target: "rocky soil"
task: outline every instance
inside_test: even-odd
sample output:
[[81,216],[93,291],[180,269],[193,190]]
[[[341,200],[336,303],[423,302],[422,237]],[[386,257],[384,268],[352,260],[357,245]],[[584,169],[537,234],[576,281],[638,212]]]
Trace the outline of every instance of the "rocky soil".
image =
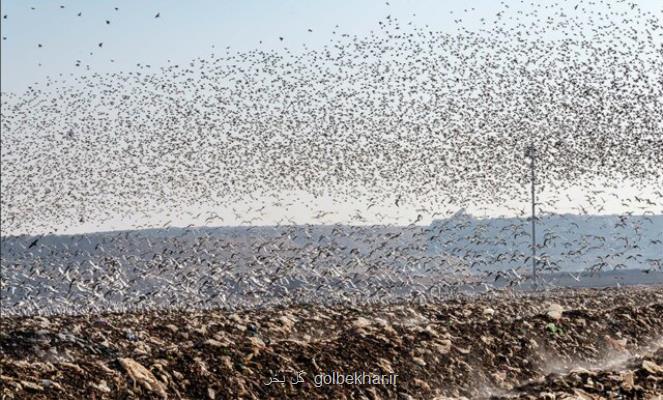
[[[319,307],[313,305],[239,312],[217,311],[154,311],[142,313],[69,316],[3,318],[0,339],[0,398],[5,399],[331,399],[442,399],[453,398],[516,399],[633,399],[662,398],[663,384],[663,287],[642,288],[562,290],[526,295],[501,294],[454,298],[442,304],[420,304],[413,302],[387,305]],[[397,375],[396,384],[316,385],[315,377],[319,372],[340,373],[371,372]]]

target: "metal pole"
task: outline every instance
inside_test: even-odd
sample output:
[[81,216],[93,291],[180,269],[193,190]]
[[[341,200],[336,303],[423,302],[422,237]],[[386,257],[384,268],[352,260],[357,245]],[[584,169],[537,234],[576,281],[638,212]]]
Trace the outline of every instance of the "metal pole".
[[535,208],[536,203],[535,190],[535,151],[534,146],[530,146],[529,150],[531,161],[531,199],[532,213],[531,218],[532,240],[532,269],[534,282],[535,286],[537,281],[536,260],[536,232],[535,223],[536,219]]

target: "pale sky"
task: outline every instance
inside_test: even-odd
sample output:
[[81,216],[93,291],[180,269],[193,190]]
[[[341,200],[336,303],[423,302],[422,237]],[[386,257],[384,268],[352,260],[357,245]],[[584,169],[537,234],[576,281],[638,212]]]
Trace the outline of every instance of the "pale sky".
[[[190,2],[174,0],[152,1],[88,1],[84,0],[32,1],[10,0],[1,2],[2,25],[1,58],[2,91],[21,92],[29,85],[43,80],[48,75],[54,77],[99,72],[133,71],[138,63],[151,65],[153,69],[173,63],[181,63],[213,53],[222,54],[228,46],[233,50],[300,48],[305,45],[311,48],[318,48],[334,39],[332,32],[362,35],[378,30],[378,22],[390,15],[405,23],[410,21],[419,26],[429,25],[432,30],[455,32],[458,26],[453,20],[462,19],[462,26],[472,31],[480,27],[480,18],[493,19],[501,4],[495,0],[446,0],[391,0],[387,1],[325,0],[304,1],[300,0],[269,1],[265,0],[209,0]],[[630,0],[627,4],[636,3],[644,10],[662,14],[663,2],[659,0]],[[506,3],[527,12],[530,2],[507,0]],[[580,0],[560,0],[561,5],[567,3],[570,11]],[[532,3],[546,5],[552,2],[539,0]],[[80,67],[75,66],[77,59],[82,63]]]

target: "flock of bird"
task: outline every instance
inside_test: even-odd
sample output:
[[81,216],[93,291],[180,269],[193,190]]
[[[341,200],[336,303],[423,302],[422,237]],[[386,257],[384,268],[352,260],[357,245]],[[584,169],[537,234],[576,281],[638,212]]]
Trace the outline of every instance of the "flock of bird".
[[[386,17],[375,32],[361,36],[334,33],[331,45],[315,48],[230,52],[157,69],[140,63],[134,71],[50,79],[19,94],[2,92],[2,276],[3,312],[13,313],[158,307],[236,307],[288,302],[386,301],[412,296],[425,300],[473,285],[489,289],[518,286],[528,279],[532,250],[527,209],[514,206],[528,202],[531,178],[529,146],[533,146],[537,189],[554,194],[536,202],[541,216],[535,264],[542,270],[600,270],[639,267],[646,271],[660,271],[663,260],[663,16],[626,2],[568,0],[515,6],[503,3],[493,19],[482,19],[478,30],[468,30],[459,19],[455,34]],[[268,208],[307,209],[303,194],[351,204],[354,224],[329,223],[328,210],[313,211],[313,223],[299,224],[289,220],[258,228]],[[130,231],[64,236],[52,235],[80,225],[158,215],[166,221],[187,219],[204,222],[180,229],[160,221],[160,230]],[[475,205],[514,207],[514,218],[477,219],[439,211]],[[576,186],[587,192],[577,217],[556,214],[557,194]],[[387,210],[416,209],[416,218],[407,226],[390,225]],[[220,227],[239,203],[265,203],[237,216],[244,226]],[[596,214],[615,201],[631,211],[593,224]],[[589,191],[597,181],[607,182],[603,190]],[[436,216],[450,217],[422,227]],[[625,182],[640,190],[624,192]]]
[[[331,304],[338,302],[367,303],[391,301],[406,298],[430,301],[459,293],[532,288],[529,248],[530,236],[528,222],[518,218],[480,220],[465,213],[458,213],[427,226],[411,225],[405,227],[390,225],[355,226],[343,225],[283,225],[277,226],[177,228],[35,237],[18,236],[3,239],[3,307],[8,313],[121,311],[130,308],[198,308],[215,307],[238,308],[308,302]],[[572,284],[600,272],[640,268],[636,275],[653,274],[662,279],[663,216],[590,216],[550,215],[541,219],[537,261],[538,270],[547,274],[546,285]],[[611,285],[628,282],[603,280]]]

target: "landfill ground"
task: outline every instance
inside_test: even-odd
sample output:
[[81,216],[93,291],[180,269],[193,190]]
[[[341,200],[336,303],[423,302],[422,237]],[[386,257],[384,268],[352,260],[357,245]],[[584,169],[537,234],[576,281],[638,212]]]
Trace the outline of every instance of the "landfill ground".
[[[0,338],[0,390],[2,399],[425,399],[663,399],[663,286],[610,289],[564,289],[532,294],[503,293],[452,298],[443,303],[423,304],[415,300],[391,305],[333,306],[306,305],[236,312],[222,311],[153,311],[141,313],[38,317],[3,317]],[[391,381],[339,383],[339,374],[356,376],[363,373],[390,376]]]

